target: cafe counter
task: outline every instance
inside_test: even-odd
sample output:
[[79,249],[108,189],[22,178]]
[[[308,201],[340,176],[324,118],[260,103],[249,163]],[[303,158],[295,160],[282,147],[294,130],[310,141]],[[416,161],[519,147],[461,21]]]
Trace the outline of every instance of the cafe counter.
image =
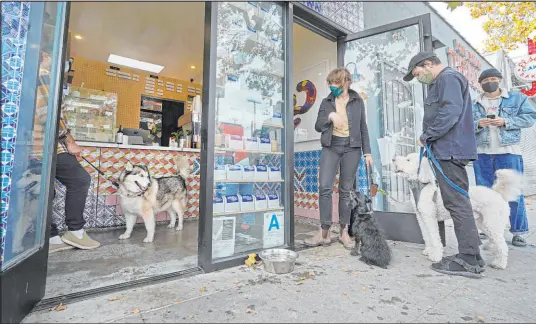
[[[125,168],[127,162],[146,165],[153,177],[171,176],[177,174],[173,159],[177,155],[184,155],[188,157],[192,171],[191,176],[187,179],[188,195],[188,203],[185,217],[199,217],[199,200],[200,180],[199,169],[200,149],[178,148],[151,146],[129,145],[110,143],[78,142],[83,148],[82,156],[103,172],[105,176],[100,175],[94,168],[83,159],[79,158],[81,164],[91,176],[91,184],[85,208],[84,215],[86,222],[85,228],[107,228],[123,226],[125,222],[117,194],[117,190],[108,179],[117,180],[120,174]],[[56,181],[56,196],[54,202],[53,218],[61,231],[66,229],[64,219],[65,187]],[[169,219],[167,212],[162,212],[157,215],[157,221],[164,221]],[[142,218],[138,218],[138,222],[143,222]]]

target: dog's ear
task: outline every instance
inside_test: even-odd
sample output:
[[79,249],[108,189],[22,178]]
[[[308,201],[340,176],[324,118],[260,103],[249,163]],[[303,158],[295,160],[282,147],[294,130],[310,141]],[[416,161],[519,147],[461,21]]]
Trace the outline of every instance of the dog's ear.
[[133,164],[132,166],[131,162],[127,162],[125,166],[125,170],[129,172],[131,172],[133,169]]

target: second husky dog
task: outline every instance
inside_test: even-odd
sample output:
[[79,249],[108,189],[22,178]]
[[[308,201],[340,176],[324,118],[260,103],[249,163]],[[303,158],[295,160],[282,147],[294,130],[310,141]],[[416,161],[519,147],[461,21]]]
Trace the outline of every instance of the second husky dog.
[[147,235],[143,242],[148,243],[153,241],[155,233],[155,227],[156,223],[155,216],[158,212],[167,211],[170,217],[170,221],[169,228],[173,228],[176,223],[176,218],[178,215],[179,221],[176,230],[183,230],[184,211],[185,213],[187,202],[187,187],[186,180],[190,174],[190,170],[188,160],[186,156],[175,156],[174,161],[178,174],[173,176],[157,178],[152,178],[146,165],[132,165],[128,163],[118,180],[119,187],[120,205],[125,215],[126,225],[126,231],[118,238],[122,240],[130,238],[132,231],[137,219],[138,215],[142,217],[147,231]]

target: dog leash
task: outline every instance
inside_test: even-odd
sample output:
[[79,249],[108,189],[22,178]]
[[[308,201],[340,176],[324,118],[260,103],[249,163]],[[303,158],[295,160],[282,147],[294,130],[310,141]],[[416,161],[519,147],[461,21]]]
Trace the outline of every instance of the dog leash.
[[450,180],[444,173],[439,163],[435,157],[431,150],[431,145],[426,145],[420,148],[420,152],[418,170],[418,175],[420,172],[421,164],[424,154],[426,154],[429,163],[433,173],[437,180],[437,176],[433,167],[435,166],[447,183],[455,190],[468,198],[469,198],[469,193],[465,190],[460,187]]
[[115,187],[119,188],[119,184],[115,181],[110,179],[98,168],[89,161],[86,158],[81,155],[79,156],[84,160],[93,168],[106,180],[112,183]]

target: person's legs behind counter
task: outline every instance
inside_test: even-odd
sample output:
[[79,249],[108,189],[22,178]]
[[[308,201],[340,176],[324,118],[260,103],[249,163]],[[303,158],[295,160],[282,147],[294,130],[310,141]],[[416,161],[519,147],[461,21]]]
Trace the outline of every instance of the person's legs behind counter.
[[56,179],[62,183],[66,188],[65,207],[65,220],[68,230],[60,236],[58,230],[57,225],[52,222],[51,227],[49,250],[51,253],[75,247],[81,249],[93,249],[99,247],[100,243],[91,239],[87,234],[83,228],[85,224],[83,214],[90,184],[90,176],[74,156],[68,153],[61,153],[57,155],[56,172]]

